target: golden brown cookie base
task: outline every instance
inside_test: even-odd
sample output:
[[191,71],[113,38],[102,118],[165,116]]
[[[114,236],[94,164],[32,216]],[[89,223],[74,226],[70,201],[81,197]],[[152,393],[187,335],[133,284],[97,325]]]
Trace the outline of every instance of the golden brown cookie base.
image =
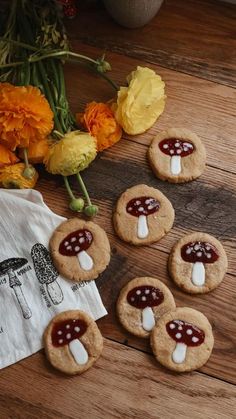
[[[80,282],[86,280],[96,279],[100,273],[104,271],[110,261],[110,246],[108,238],[104,230],[96,224],[90,221],[85,221],[81,219],[74,218],[64,222],[57,227],[52,236],[49,243],[50,252],[54,263],[59,273],[64,276],[64,277],[73,281]],[[86,251],[93,260],[93,268],[88,271],[83,270],[80,265],[77,256],[65,256],[59,253],[59,246],[62,240],[69,234],[80,229],[88,229],[93,234],[93,240],[91,246]]]
[[164,296],[164,300],[159,306],[151,307],[156,321],[164,314],[167,312],[175,309],[175,303],[174,298],[172,294],[165,284],[159,280],[155,278],[149,277],[141,277],[131,280],[121,291],[116,306],[117,310],[117,314],[120,321],[124,328],[134,335],[144,338],[148,338],[151,332],[145,330],[142,326],[142,310],[134,307],[129,304],[127,300],[127,294],[134,288],[139,286],[148,285],[155,287],[159,289],[163,292]]
[[[153,243],[161,239],[172,228],[174,220],[174,210],[171,203],[161,191],[143,184],[140,185],[137,185],[126,190],[120,197],[117,203],[113,218],[114,229],[119,237],[126,242],[139,246]],[[149,231],[149,235],[145,238],[141,239],[137,235],[138,218],[126,212],[127,203],[132,199],[137,198],[143,196],[152,197],[161,203],[158,211],[150,215],[148,215],[147,220]]]
[[[162,180],[165,180],[171,183],[181,183],[191,181],[199,177],[204,172],[206,161],[206,153],[205,148],[198,136],[189,130],[182,128],[172,128],[161,132],[153,139],[148,151],[148,157],[150,165],[155,175]],[[195,147],[195,151],[190,155],[181,158],[181,167],[182,169],[179,175],[172,175],[170,169],[170,165],[171,157],[163,153],[159,148],[159,144],[162,140],[171,138],[188,141],[192,143]]]
[[[85,313],[79,310],[70,310],[59,314],[52,319],[44,333],[44,340],[46,356],[52,365],[57,369],[69,375],[81,374],[90,368],[99,357],[103,348],[103,338],[94,320]],[[55,347],[52,343],[51,334],[54,324],[61,321],[72,319],[82,319],[87,323],[88,327],[83,336],[81,336],[80,340],[87,351],[89,356],[88,362],[86,364],[82,365],[77,364],[69,349],[68,345],[61,347]]]
[[[199,294],[208,293],[220,285],[225,275],[228,265],[227,256],[223,247],[217,239],[208,234],[200,232],[194,232],[183,237],[176,243],[171,251],[168,262],[168,269],[171,277],[178,286],[187,293],[194,294]],[[215,262],[211,264],[205,264],[205,284],[202,286],[197,286],[192,283],[191,279],[193,264],[184,261],[181,256],[181,250],[182,246],[190,242],[193,242],[198,241],[208,242],[216,248],[219,254],[219,259]]]
[[[212,332],[212,328],[207,318],[199,311],[186,307],[178,308],[174,311],[168,313],[161,317],[156,326],[152,332],[150,341],[153,352],[158,362],[159,362],[164,366],[171,370],[179,372],[183,372],[195,370],[203,366],[208,360],[212,351],[214,343],[214,338]],[[166,324],[173,320],[182,320],[196,326],[202,330],[205,334],[204,342],[201,345],[187,348],[185,361],[180,364],[175,363],[172,358],[172,355],[176,347],[176,343],[169,335],[166,329]]]

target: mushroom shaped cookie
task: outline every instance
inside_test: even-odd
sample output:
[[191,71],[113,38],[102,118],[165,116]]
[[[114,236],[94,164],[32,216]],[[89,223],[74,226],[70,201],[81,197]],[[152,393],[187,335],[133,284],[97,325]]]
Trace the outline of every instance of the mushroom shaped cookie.
[[157,189],[144,185],[137,185],[123,192],[118,201],[113,217],[114,227],[119,237],[125,241],[137,245],[145,245],[160,240],[172,227],[174,220],[174,210],[169,200]]
[[174,309],[175,309],[175,302],[172,294],[165,284],[155,278],[147,277],[142,277],[131,280],[121,291],[117,303],[117,313],[120,321],[124,328],[136,336],[145,338],[149,337],[151,331],[155,325],[157,320],[165,313]]
[[110,245],[106,234],[104,230],[96,224],[90,221],[88,222],[78,219],[72,219],[62,223],[54,232],[50,240],[50,250],[53,261],[59,273],[69,279],[79,282],[85,280],[91,280],[97,278],[98,275],[105,270],[110,260]]
[[176,243],[171,252],[169,258],[168,266],[170,274],[176,284],[186,292],[194,294],[206,293],[217,287],[223,279],[226,272],[228,263],[226,254],[223,247],[219,241],[212,236],[205,233],[196,232],[185,236]]
[[80,374],[90,368],[99,357],[102,351],[103,345],[103,338],[94,320],[84,312],[77,310],[70,310],[59,314],[52,319],[44,333],[44,339],[46,355],[52,365],[57,369],[68,374]]
[[200,176],[204,170],[206,161],[206,153],[205,148],[197,135],[186,129],[172,128],[158,134],[153,140],[148,151],[148,158],[153,171],[158,178],[174,183],[188,182]]
[[180,372],[189,371],[197,369],[204,365],[210,356],[214,345],[214,338],[212,332],[212,328],[208,320],[201,312],[187,307],[183,307],[167,313],[162,316],[154,328],[151,334],[151,345],[156,359],[163,365],[172,370]]

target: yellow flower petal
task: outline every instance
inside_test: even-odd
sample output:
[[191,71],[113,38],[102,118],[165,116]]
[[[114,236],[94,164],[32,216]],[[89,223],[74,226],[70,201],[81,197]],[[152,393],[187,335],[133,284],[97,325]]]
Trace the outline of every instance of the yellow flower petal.
[[72,131],[74,132],[67,133],[62,140],[52,146],[49,150],[44,160],[44,163],[47,171],[53,174],[60,174],[64,176],[72,175],[87,168],[91,162],[95,159],[97,153],[96,148],[96,139],[89,134],[79,131]]
[[166,96],[164,92],[165,84],[159,75],[158,75],[152,70],[148,68],[137,67],[137,70],[133,71],[127,78],[129,85],[128,87],[121,87],[118,93],[117,104],[112,108],[115,112],[115,117],[118,122],[128,134],[134,135],[142,133],[151,127],[164,110]]

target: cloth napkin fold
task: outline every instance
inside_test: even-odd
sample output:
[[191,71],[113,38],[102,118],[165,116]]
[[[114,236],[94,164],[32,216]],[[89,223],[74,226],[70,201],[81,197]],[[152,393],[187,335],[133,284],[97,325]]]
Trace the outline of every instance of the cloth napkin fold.
[[80,309],[86,312],[96,320],[107,314],[94,281],[77,283],[64,279],[56,270],[51,260],[48,250],[49,239],[54,229],[66,219],[55,214],[46,206],[40,193],[34,190],[6,190],[0,189],[0,368],[3,368],[33,354],[43,347],[42,335],[51,318],[60,312],[72,309]]

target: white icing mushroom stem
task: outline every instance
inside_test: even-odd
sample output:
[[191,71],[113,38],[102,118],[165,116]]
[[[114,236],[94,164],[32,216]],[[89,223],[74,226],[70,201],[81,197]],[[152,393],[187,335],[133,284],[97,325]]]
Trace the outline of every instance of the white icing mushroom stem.
[[140,215],[138,218],[138,227],[137,232],[138,238],[143,239],[141,238],[146,238],[148,236],[149,232],[147,221],[147,217],[144,215]]
[[205,268],[203,263],[198,261],[193,264],[192,272],[192,276],[191,279],[193,284],[196,286],[203,286],[205,283]]
[[181,156],[179,155],[175,155],[171,157],[170,164],[170,170],[173,175],[177,175],[181,173]]
[[185,343],[177,343],[174,351],[173,352],[172,357],[173,361],[177,364],[183,363],[185,359],[186,356],[187,346]]
[[88,271],[92,269],[93,267],[93,259],[89,256],[87,252],[83,250],[84,251],[79,252],[77,256],[81,267],[83,270]]
[[86,364],[88,361],[88,354],[84,346],[80,341],[79,339],[75,339],[68,343],[70,351],[75,360],[77,364],[82,365]]
[[152,330],[155,325],[155,320],[153,311],[151,307],[147,307],[142,310],[142,326],[144,330],[148,331],[148,332]]

